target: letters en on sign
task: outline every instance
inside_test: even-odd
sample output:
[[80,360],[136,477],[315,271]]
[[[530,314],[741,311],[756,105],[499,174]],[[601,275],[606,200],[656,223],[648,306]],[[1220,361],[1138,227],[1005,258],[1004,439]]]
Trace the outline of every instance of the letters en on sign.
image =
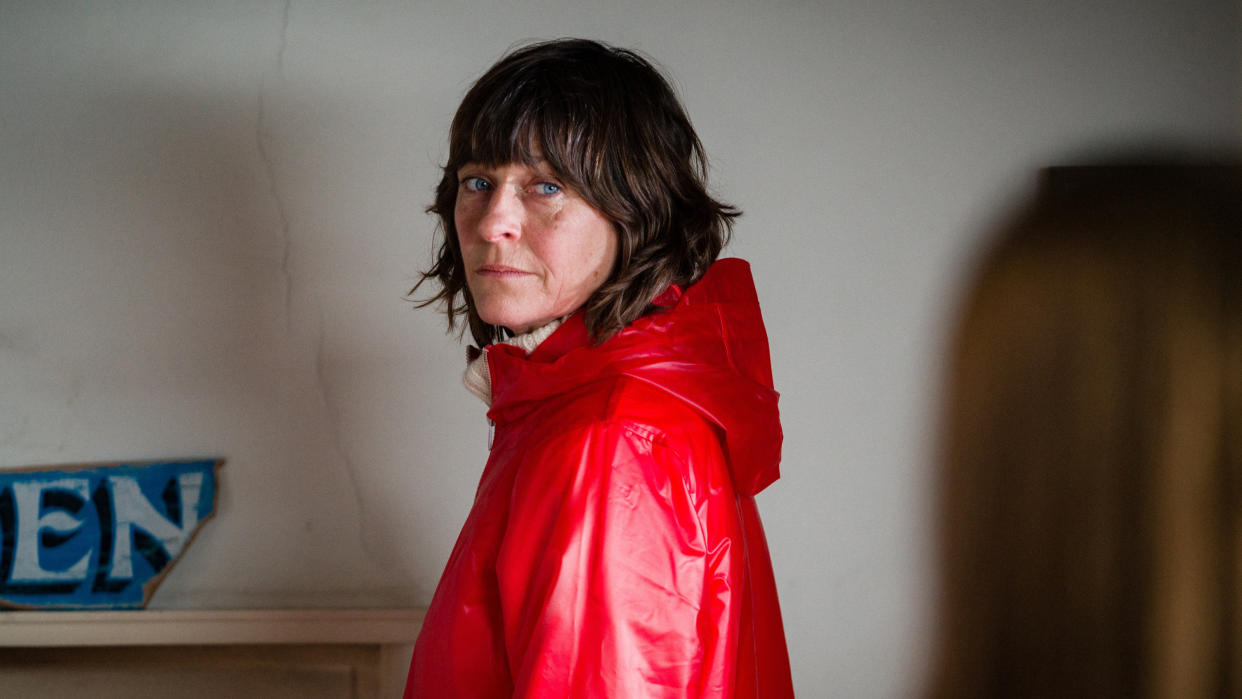
[[216,497],[216,471],[223,462],[217,458],[104,465],[43,467],[0,472],[0,607],[39,609],[142,608],[205,521],[214,514]]

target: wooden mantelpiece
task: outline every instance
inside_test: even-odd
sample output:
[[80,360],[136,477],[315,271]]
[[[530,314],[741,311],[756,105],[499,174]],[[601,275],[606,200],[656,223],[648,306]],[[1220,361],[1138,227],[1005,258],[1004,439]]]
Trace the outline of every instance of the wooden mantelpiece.
[[399,697],[411,651],[423,617],[422,609],[239,610],[54,612],[0,611],[0,684],[6,691],[22,689],[20,696],[171,697],[233,696]]

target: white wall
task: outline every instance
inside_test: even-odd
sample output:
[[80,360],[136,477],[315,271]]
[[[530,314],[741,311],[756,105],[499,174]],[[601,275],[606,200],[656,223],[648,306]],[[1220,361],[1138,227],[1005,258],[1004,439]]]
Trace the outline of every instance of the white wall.
[[1106,141],[1242,142],[1239,16],[1236,3],[1208,0],[991,1],[762,0],[473,2],[24,2],[0,1],[0,467],[155,457],[225,455],[219,511],[157,593],[153,607],[426,605],[466,511],[487,449],[482,406],[458,386],[463,351],[431,311],[414,311],[402,296],[432,252],[433,220],[425,215],[453,109],[470,82],[517,40],[572,35],[599,38],[648,52],[673,74],[713,160],[715,190],[746,210],[730,252],[752,260],[766,311],[786,430],[784,478],[760,498],[782,593],[796,682],[802,696],[901,697],[917,683],[931,582],[927,526],[927,451],[942,333],[957,278],[982,222],[1040,166]]

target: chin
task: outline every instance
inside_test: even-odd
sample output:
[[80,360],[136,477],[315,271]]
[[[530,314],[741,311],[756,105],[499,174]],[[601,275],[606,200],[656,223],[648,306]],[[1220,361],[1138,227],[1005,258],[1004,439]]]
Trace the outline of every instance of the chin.
[[532,321],[524,316],[507,313],[490,313],[480,310],[478,314],[483,321],[491,325],[503,327],[517,333],[523,332],[540,324],[536,321]]
[[556,314],[556,309],[545,305],[537,308],[527,308],[523,304],[505,303],[479,303],[480,299],[475,298],[475,309],[480,319],[489,324],[506,328],[516,333],[521,333],[544,325],[553,320],[569,313]]

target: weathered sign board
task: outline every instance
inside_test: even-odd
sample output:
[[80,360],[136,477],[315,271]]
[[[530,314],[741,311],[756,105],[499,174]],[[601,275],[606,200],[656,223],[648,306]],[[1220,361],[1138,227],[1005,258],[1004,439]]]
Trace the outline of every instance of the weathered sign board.
[[216,472],[223,460],[203,459],[100,465],[43,467],[0,472],[0,607],[43,609],[142,608],[205,521],[214,514],[216,497]]

